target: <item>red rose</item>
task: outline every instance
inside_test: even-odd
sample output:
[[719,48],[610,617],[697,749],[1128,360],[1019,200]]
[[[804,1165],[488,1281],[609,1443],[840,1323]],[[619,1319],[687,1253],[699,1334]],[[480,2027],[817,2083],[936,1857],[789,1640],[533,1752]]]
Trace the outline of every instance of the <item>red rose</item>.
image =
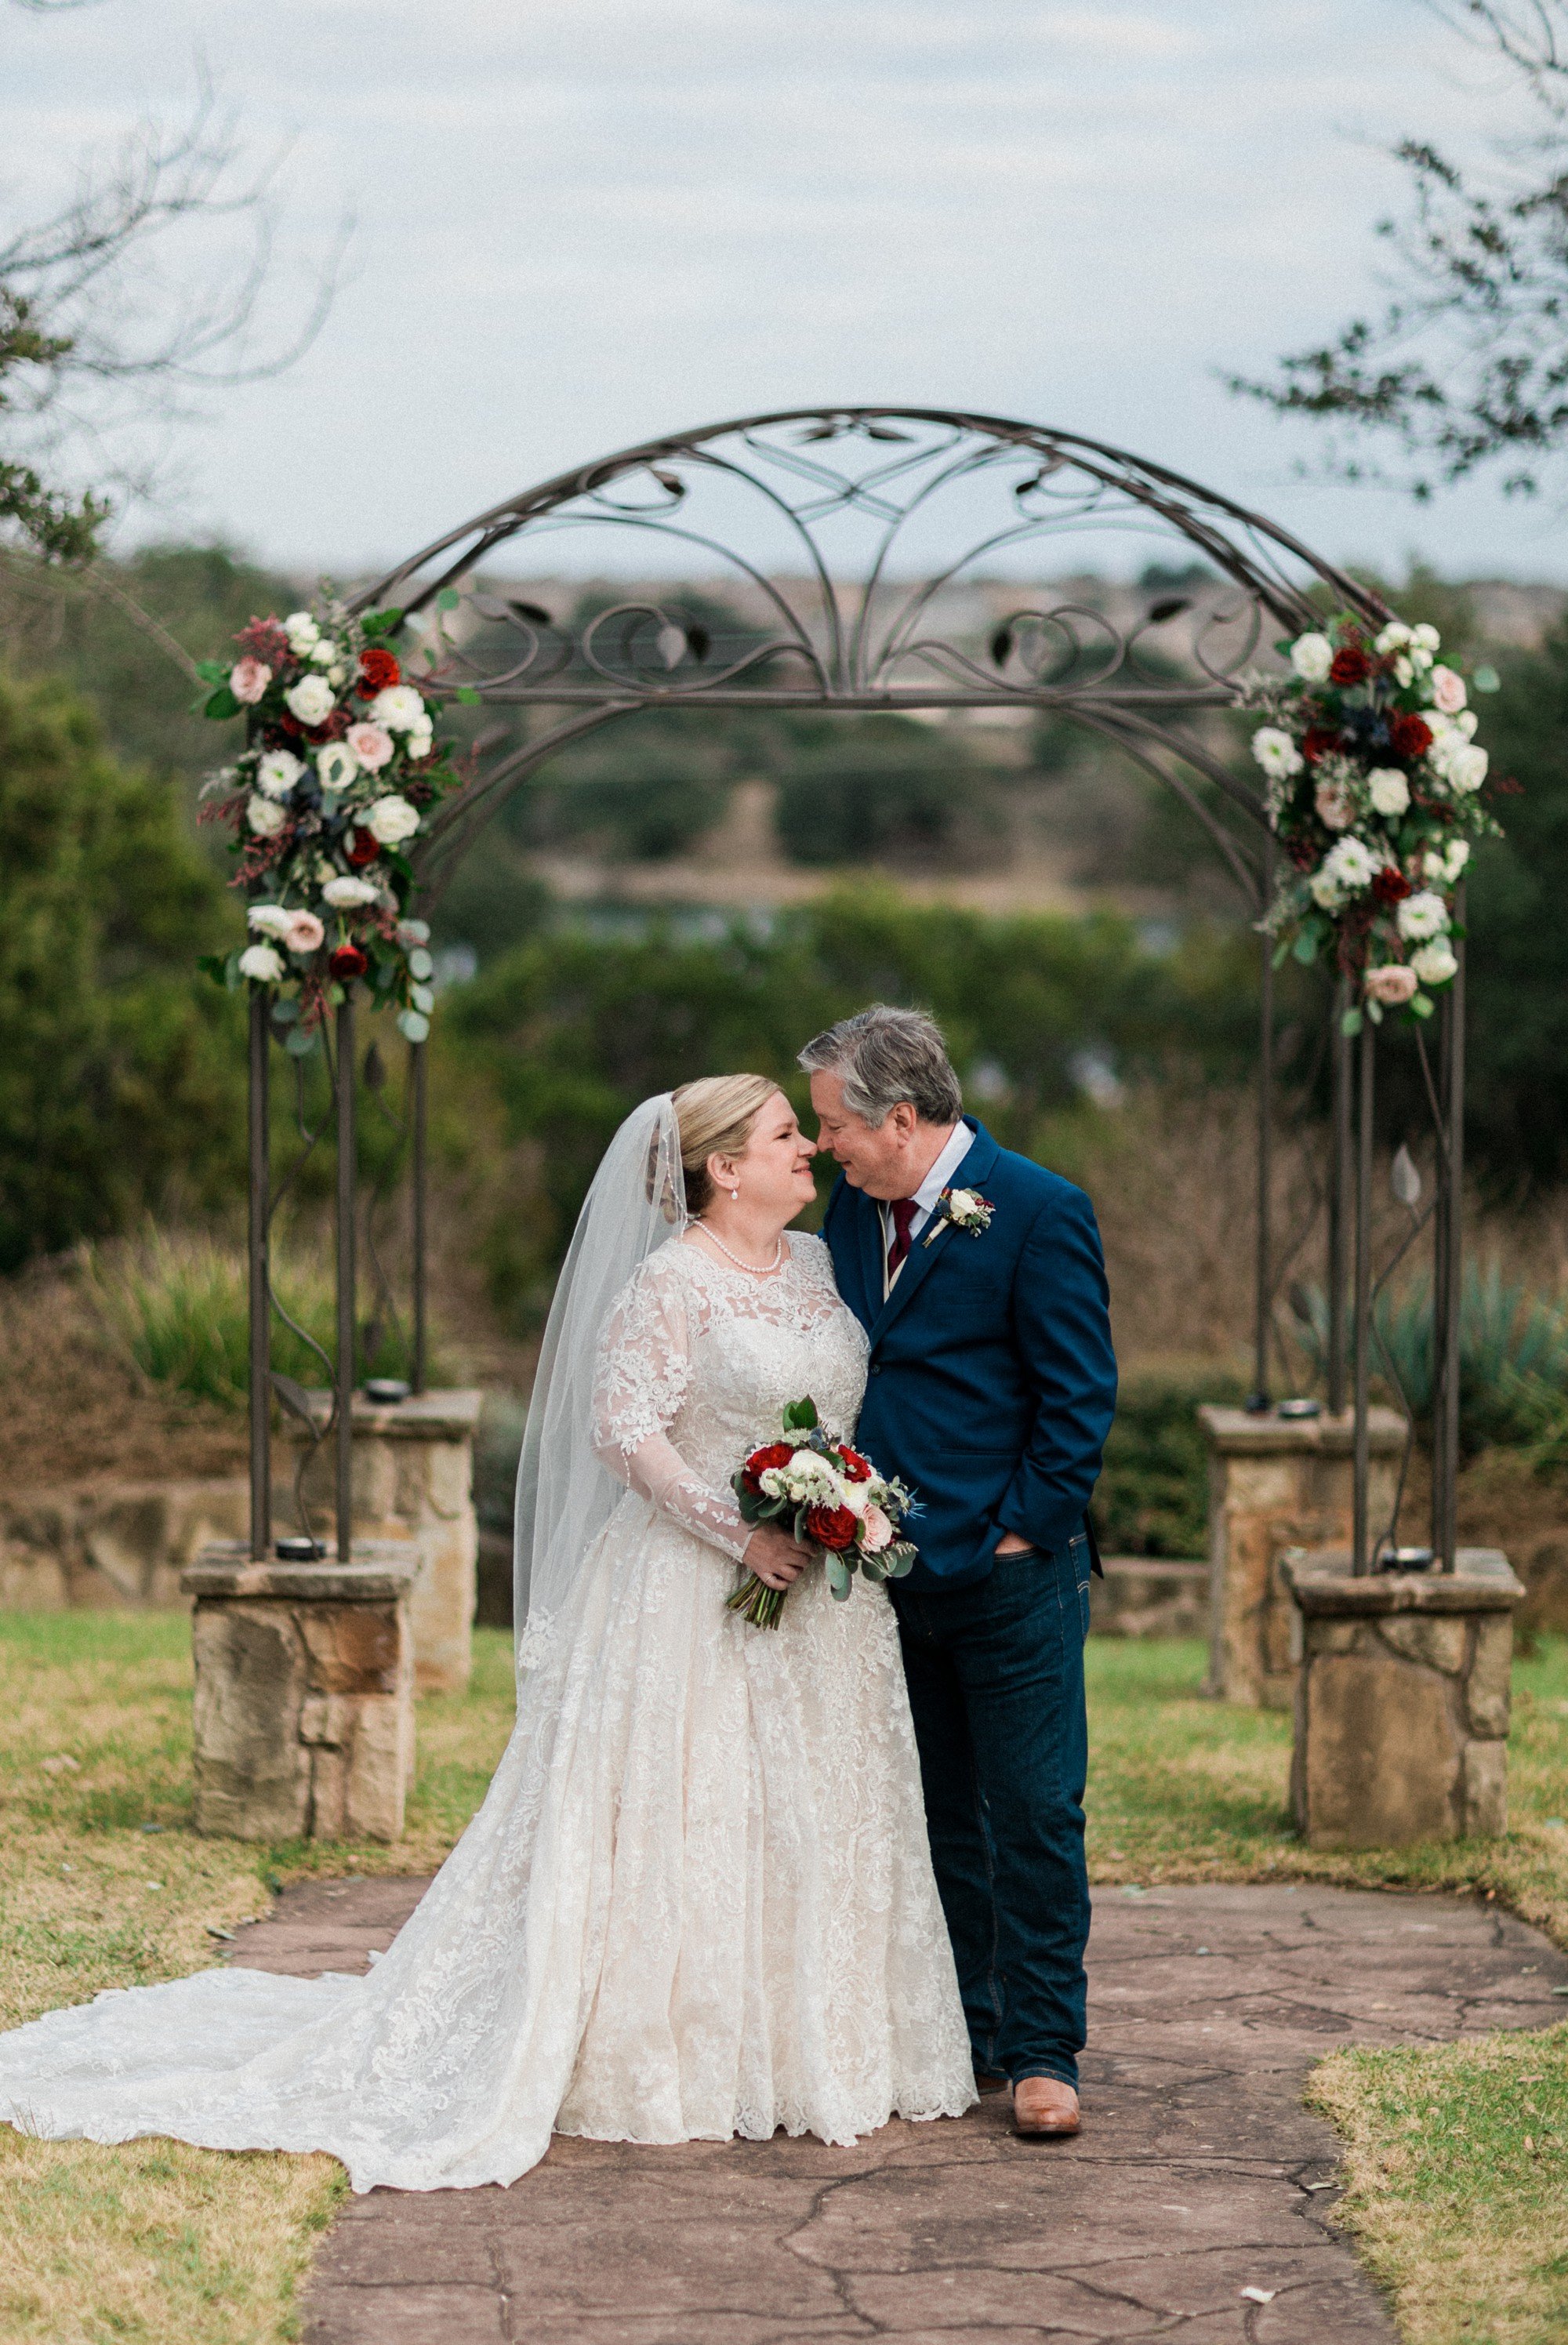
[[348,846],[345,850],[347,859],[353,868],[360,868],[374,861],[380,851],[379,844],[371,834],[361,828],[356,827],[350,831]]
[[1391,908],[1410,896],[1412,891],[1411,883],[1396,865],[1385,864],[1375,875],[1371,884],[1372,893],[1381,903]]
[[397,685],[401,680],[400,665],[394,655],[380,646],[372,646],[362,652],[359,658],[360,696],[369,699],[382,690]]
[[1301,754],[1308,766],[1313,764],[1323,756],[1340,746],[1341,736],[1338,729],[1314,725],[1307,729],[1300,745]]
[[1335,654],[1330,667],[1330,681],[1340,686],[1351,686],[1363,681],[1370,672],[1371,664],[1365,652],[1357,645],[1345,645]]
[[362,976],[369,966],[367,956],[359,947],[352,943],[344,943],[332,951],[329,959],[329,969],[333,978],[346,982]]
[[743,1470],[744,1478],[753,1489],[759,1488],[763,1473],[770,1469],[784,1467],[789,1463],[794,1453],[793,1447],[785,1442],[777,1442],[759,1447],[745,1459]]
[[1390,746],[1394,755],[1402,758],[1414,759],[1424,756],[1431,745],[1433,736],[1430,726],[1419,715],[1401,711],[1391,717],[1389,728]]
[[850,1509],[842,1506],[819,1505],[809,1506],[805,1510],[804,1522],[806,1536],[816,1544],[830,1550],[844,1551],[855,1545],[858,1528],[857,1518]]
[[872,1478],[873,1469],[869,1460],[848,1447],[840,1445],[836,1449],[835,1454],[840,1462],[845,1479],[852,1483],[859,1483]]

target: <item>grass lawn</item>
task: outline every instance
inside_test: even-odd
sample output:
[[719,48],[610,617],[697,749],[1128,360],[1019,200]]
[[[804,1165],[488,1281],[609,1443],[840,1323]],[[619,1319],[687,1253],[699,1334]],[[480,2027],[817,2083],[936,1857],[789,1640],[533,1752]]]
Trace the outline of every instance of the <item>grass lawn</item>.
[[[184,1615],[0,1615],[0,2020],[8,2025],[101,1989],[182,1974],[214,1958],[220,1931],[261,1910],[271,1886],[305,1873],[408,1873],[434,1868],[477,1804],[511,1724],[510,1638],[481,1630],[470,1696],[427,1698],[420,1706],[420,1768],[401,1844],[243,1846],[188,1833],[189,1655]],[[1515,1828],[1505,1842],[1346,1858],[1312,1855],[1292,1842],[1285,1812],[1290,1721],[1199,1699],[1204,1655],[1196,1644],[1090,1642],[1091,1870],[1098,1880],[1300,1878],[1488,1892],[1568,1943],[1568,1643],[1550,1645],[1517,1669],[1512,1788]],[[1419,2345],[1516,2345],[1563,2335],[1568,2301],[1568,2030],[1428,2052],[1340,2054],[1318,2071],[1314,2088],[1347,2138],[1351,2182],[1346,2210]],[[0,2236],[0,2336],[19,2345],[260,2345],[295,2334],[294,2289],[342,2186],[329,2159],[210,2154],[157,2140],[116,2148],[27,2140],[0,2130],[0,2182],[10,2217]],[[1463,2108],[1462,2135],[1442,2114]]]

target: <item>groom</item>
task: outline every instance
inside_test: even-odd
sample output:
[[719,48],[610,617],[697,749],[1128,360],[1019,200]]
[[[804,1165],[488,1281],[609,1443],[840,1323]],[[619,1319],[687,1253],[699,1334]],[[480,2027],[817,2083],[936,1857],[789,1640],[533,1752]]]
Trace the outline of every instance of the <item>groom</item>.
[[857,1436],[879,1467],[916,1487],[917,1564],[892,1589],[920,1755],[933,1860],[953,1944],[978,2081],[1011,2083],[1016,2129],[1032,2137],[1077,2132],[1077,2055],[1084,2043],[1089,1899],[1083,1842],[1087,1743],[1082,1658],[1093,1548],[1086,1514],[1115,1406],[1116,1379],[1102,1254],[1092,1206],[1080,1190],[996,1142],[969,1117],[937,1027],[921,1013],[876,1005],[830,1028],[802,1051],[823,1146],[841,1166],[823,1224],[842,1294],[870,1335],[869,1379]]

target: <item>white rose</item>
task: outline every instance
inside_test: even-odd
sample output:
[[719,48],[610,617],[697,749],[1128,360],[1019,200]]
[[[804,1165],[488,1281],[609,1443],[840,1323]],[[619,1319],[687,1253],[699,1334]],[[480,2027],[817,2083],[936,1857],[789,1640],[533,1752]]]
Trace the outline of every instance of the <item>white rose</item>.
[[275,749],[265,753],[258,761],[256,776],[258,787],[265,795],[280,800],[288,797],[295,784],[306,770],[304,764],[288,750]]
[[423,1042],[428,1037],[430,1030],[429,1016],[411,1009],[401,1011],[397,1018],[398,1028],[407,1040],[414,1043]]
[[1377,768],[1368,775],[1368,787],[1372,805],[1377,813],[1386,818],[1395,817],[1406,812],[1410,804],[1410,791],[1407,779],[1403,773],[1395,768]]
[[310,613],[300,611],[289,614],[282,623],[291,648],[297,657],[303,657],[319,639],[319,629]]
[[414,835],[420,827],[420,817],[418,811],[408,800],[398,795],[391,795],[372,805],[364,819],[364,826],[381,846],[396,846]]
[[1480,789],[1488,773],[1489,756],[1487,750],[1467,743],[1452,750],[1446,761],[1447,775],[1452,787],[1462,794],[1471,794]]
[[1251,743],[1254,756],[1266,774],[1272,778],[1288,778],[1302,770],[1303,760],[1290,735],[1278,727],[1263,726],[1254,733]]
[[1445,875],[1451,884],[1457,881],[1469,862],[1472,851],[1471,843],[1464,838],[1452,840],[1443,854]]
[[403,733],[426,729],[428,720],[422,695],[411,686],[400,685],[389,687],[378,694],[370,705],[369,716],[389,731]]
[[407,754],[411,761],[420,762],[430,756],[432,746],[432,731],[428,723],[425,726],[412,730],[408,735],[406,743]]
[[1414,675],[1425,674],[1433,667],[1432,651],[1412,645],[1408,656],[1411,669]]
[[312,726],[320,725],[331,712],[334,706],[334,693],[325,678],[318,675],[307,675],[285,694],[286,705],[302,725]]
[[1320,633],[1310,632],[1300,636],[1291,646],[1290,656],[1296,674],[1309,683],[1321,683],[1327,679],[1333,656],[1333,647],[1328,637]]
[[1389,623],[1375,638],[1374,649],[1381,656],[1408,644],[1411,639],[1411,630],[1406,624],[1396,620]]
[[238,962],[239,972],[247,978],[262,983],[273,983],[280,980],[284,973],[284,964],[280,955],[270,943],[259,943],[249,946],[241,952]]
[[1343,901],[1343,893],[1337,876],[1321,866],[1309,882],[1310,890],[1314,901],[1321,909],[1331,911],[1338,909]]
[[1402,689],[1408,688],[1413,682],[1416,670],[1411,657],[1401,655],[1393,663],[1393,672],[1396,684]]
[[248,908],[248,924],[263,937],[277,939],[285,935],[294,917],[293,912],[281,905],[258,904]]
[[1465,708],[1453,720],[1455,729],[1468,740],[1473,738],[1479,721],[1476,714],[1472,709]]
[[333,909],[342,909],[367,905],[379,899],[379,889],[375,884],[357,877],[343,875],[328,879],[322,889],[323,899]]
[[972,1212],[979,1202],[976,1193],[966,1190],[952,1189],[949,1193],[949,1205],[952,1213],[962,1215]]
[[308,655],[312,665],[325,669],[329,667],[340,659],[340,646],[335,642],[327,638],[320,638],[309,647]]
[[276,836],[283,829],[288,818],[285,808],[273,799],[258,793],[253,793],[248,800],[247,817],[249,828],[259,837],[268,838]]
[[1448,981],[1458,972],[1458,959],[1445,936],[1419,946],[1411,954],[1410,965],[1421,983],[1435,986]]
[[359,760],[346,741],[327,744],[317,755],[317,766],[321,788],[325,793],[337,794],[347,788],[360,769]]
[[1413,646],[1430,653],[1435,653],[1441,646],[1441,635],[1439,630],[1428,622],[1418,624],[1411,631],[1410,641]]
[[1407,939],[1417,942],[1435,938],[1446,932],[1449,922],[1448,910],[1442,897],[1435,892],[1424,890],[1410,896],[1399,905],[1396,917],[1399,932]]

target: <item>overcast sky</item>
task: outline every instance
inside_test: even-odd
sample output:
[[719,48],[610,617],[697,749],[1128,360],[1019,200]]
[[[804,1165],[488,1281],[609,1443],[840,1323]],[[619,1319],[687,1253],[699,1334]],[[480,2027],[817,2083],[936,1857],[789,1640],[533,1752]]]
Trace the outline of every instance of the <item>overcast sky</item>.
[[1373,220],[1401,202],[1401,176],[1379,147],[1412,131],[1472,153],[1486,127],[1512,119],[1505,85],[1414,0],[100,0],[70,11],[0,14],[0,168],[13,219],[47,210],[85,145],[187,109],[198,56],[238,103],[256,149],[288,136],[287,244],[307,253],[345,208],[357,216],[349,275],[316,347],[285,377],[214,400],[207,421],[182,434],[159,526],[218,532],[266,558],[345,574],[389,559],[539,477],[660,431],[769,407],[880,400],[981,408],[1110,437],[1264,507],[1333,555],[1399,565],[1412,549],[1456,573],[1568,577],[1568,524],[1476,488],[1425,512],[1385,494],[1296,483],[1291,463],[1316,443],[1231,400],[1214,378],[1323,337],[1375,293]]

